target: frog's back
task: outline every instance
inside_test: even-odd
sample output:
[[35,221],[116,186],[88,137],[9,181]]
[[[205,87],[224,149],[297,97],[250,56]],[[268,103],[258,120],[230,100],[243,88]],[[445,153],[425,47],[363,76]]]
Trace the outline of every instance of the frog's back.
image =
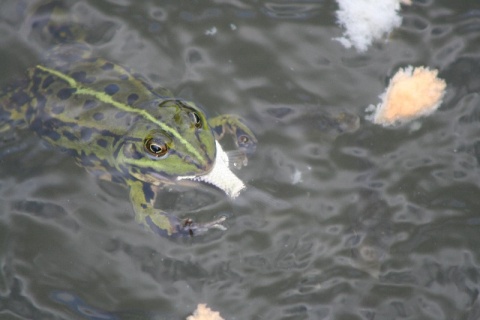
[[111,130],[118,134],[122,134],[130,128],[136,109],[142,108],[145,103],[154,99],[165,98],[156,92],[142,79],[138,75],[132,74],[129,69],[102,58],[71,58],[70,51],[77,51],[78,46],[83,46],[83,44],[73,44],[56,48],[54,54],[49,56],[45,65],[38,65],[29,72],[32,85],[28,90],[30,95],[38,100],[49,101],[45,105],[41,104],[37,105],[38,112],[37,121],[53,118],[67,122],[74,122],[84,128],[93,128],[98,131],[105,130]]
[[131,136],[133,126],[152,126],[145,123],[145,117],[152,119],[159,119],[163,113],[160,108],[153,108],[152,101],[160,101],[170,98],[169,91],[159,88],[154,90],[142,77],[126,68],[102,58],[91,58],[89,46],[80,42],[58,46],[50,52],[44,62],[30,69],[27,73],[27,77],[15,87],[8,88],[7,92],[0,99],[0,125],[3,129],[7,127],[28,126],[51,145],[60,148],[76,158],[80,165],[86,168],[95,175],[108,180],[123,180],[125,172],[119,170],[116,158],[123,140],[139,138]]
[[[155,90],[139,75],[126,68],[101,58],[95,58],[90,47],[84,40],[87,36],[84,28],[68,12],[65,2],[60,0],[45,0],[26,8],[26,23],[31,30],[31,38],[42,41],[41,45],[50,47],[40,64],[28,70],[26,78],[13,87],[6,88],[0,95],[0,125],[7,122],[14,125],[28,124],[43,137],[49,139],[53,145],[64,145],[57,136],[63,134],[57,130],[62,123],[69,127],[64,130],[69,141],[82,137],[76,130],[80,127],[84,131],[113,131],[117,134],[121,134],[128,129],[133,119],[129,113],[130,108],[142,107],[142,102],[172,95],[169,91],[159,88]],[[73,121],[77,124],[77,128],[71,131]]]

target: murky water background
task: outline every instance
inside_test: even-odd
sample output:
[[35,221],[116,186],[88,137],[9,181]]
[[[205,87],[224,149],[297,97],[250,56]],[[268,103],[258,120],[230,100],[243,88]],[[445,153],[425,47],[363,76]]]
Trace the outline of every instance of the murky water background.
[[[244,117],[260,139],[256,154],[238,175],[249,184],[249,190],[232,203],[216,190],[171,191],[161,198],[175,213],[193,209],[198,220],[207,220],[224,213],[229,217],[227,232],[215,231],[203,237],[173,241],[156,237],[141,230],[134,221],[126,189],[110,183],[96,181],[62,152],[54,152],[28,131],[3,133],[0,155],[0,319],[184,319],[200,303],[206,303],[227,319],[478,319],[480,315],[480,169],[480,95],[480,6],[476,0],[448,1],[420,0],[402,10],[403,22],[386,43],[375,44],[366,54],[359,54],[331,40],[343,31],[335,24],[335,1],[111,1],[79,1],[71,10],[95,31],[92,40],[101,55],[128,66],[179,95],[202,104],[209,114],[235,113]],[[410,64],[438,68],[449,87],[442,109],[415,125],[388,130],[364,121],[364,109],[378,99],[396,69]],[[28,34],[20,0],[0,3],[0,82],[3,86],[38,61],[43,50]],[[328,120],[340,111],[360,116],[360,126],[354,133]]]

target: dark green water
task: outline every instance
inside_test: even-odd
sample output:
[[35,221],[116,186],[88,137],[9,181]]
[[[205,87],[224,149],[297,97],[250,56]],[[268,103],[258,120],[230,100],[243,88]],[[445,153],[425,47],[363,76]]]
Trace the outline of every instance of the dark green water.
[[[149,235],[135,224],[126,188],[105,182],[98,182],[63,153],[53,151],[27,130],[1,134],[0,156],[0,319],[184,319],[200,303],[205,303],[228,319],[327,319],[351,320],[428,319],[480,319],[480,125],[480,4],[476,0],[448,1],[420,0],[402,10],[403,23],[386,42],[377,43],[362,55],[331,40],[343,34],[335,21],[335,1],[110,1],[78,1],[70,10],[95,31],[92,40],[99,54],[128,66],[179,95],[202,104],[209,114],[235,113],[244,117],[260,139],[256,154],[237,175],[249,184],[249,189],[232,203],[214,189],[167,193],[164,199],[176,213],[193,208],[201,221],[226,213],[228,231],[214,231],[202,237],[174,241]],[[395,70],[410,64],[438,68],[449,87],[442,107],[430,117],[417,121],[417,127],[383,128],[364,120],[366,106],[375,104]],[[5,85],[39,60],[44,49],[29,36],[21,1],[3,0],[0,5],[0,84]],[[360,116],[360,128],[354,132],[339,133],[324,115],[345,112]]]

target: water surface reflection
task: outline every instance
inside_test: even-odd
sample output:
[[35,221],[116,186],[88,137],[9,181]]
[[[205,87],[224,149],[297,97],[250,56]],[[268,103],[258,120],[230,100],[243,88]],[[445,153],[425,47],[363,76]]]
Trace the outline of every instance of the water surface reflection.
[[[222,212],[228,216],[228,231],[214,232],[203,237],[173,241],[152,236],[139,229],[132,216],[126,190],[116,185],[96,181],[64,154],[51,151],[29,133],[21,130],[2,136],[0,177],[0,316],[31,319],[65,319],[126,318],[183,319],[200,303],[205,303],[228,319],[477,319],[479,312],[479,182],[480,142],[478,80],[479,57],[478,20],[479,4],[474,0],[458,1],[418,1],[402,11],[403,23],[386,41],[374,44],[364,55],[344,48],[332,39],[343,32],[335,23],[335,1],[274,1],[250,4],[242,1],[205,3],[186,1],[129,1],[77,2],[71,10],[99,29],[93,42],[99,53],[133,68],[154,82],[172,89],[174,93],[202,104],[209,114],[236,113],[245,117],[259,138],[256,154],[238,175],[251,186],[238,200],[230,203],[214,190],[190,190],[187,195],[173,191],[165,197],[172,208],[194,208],[203,218]],[[376,103],[390,76],[400,67],[412,64],[438,68],[448,87],[444,104],[437,112],[413,125],[389,130],[364,121],[364,110],[369,104]],[[42,50],[22,25],[22,1],[3,1],[0,7],[1,84],[7,84],[39,59]]]

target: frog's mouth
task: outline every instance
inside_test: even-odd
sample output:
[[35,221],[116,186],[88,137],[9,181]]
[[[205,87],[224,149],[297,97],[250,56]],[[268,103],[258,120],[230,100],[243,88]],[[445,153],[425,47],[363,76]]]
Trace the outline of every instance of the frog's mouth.
[[184,176],[176,178],[179,180],[189,180],[203,182],[214,185],[225,192],[228,196],[232,198],[236,198],[245,187],[244,183],[229,169],[229,161],[228,156],[223,150],[220,144],[216,140],[216,156],[214,164],[210,172],[206,174],[202,175],[194,176]]

